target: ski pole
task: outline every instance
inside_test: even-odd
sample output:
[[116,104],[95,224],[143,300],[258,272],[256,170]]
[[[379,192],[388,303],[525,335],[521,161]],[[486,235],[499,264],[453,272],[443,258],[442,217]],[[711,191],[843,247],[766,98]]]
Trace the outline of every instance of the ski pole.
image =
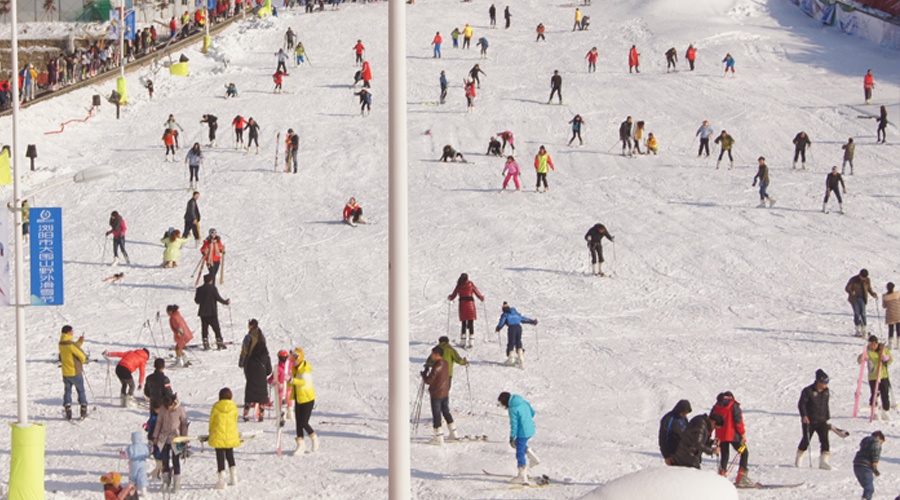
[[101,262],[105,262],[106,257],[108,250],[109,239],[109,235],[107,233],[105,236],[105,242],[103,247],[103,251],[101,259]]
[[96,399],[95,394],[93,390],[87,375],[87,371],[83,370],[82,371],[83,378],[88,387],[91,394],[91,399]]
[[536,347],[537,359],[540,359],[539,340],[538,329],[536,324],[535,326],[535,335]]
[[229,315],[229,324],[232,335],[232,343],[236,345],[236,338],[234,332],[233,320],[232,315],[232,311],[229,303],[227,306],[228,307]]
[[483,300],[481,301],[482,305],[482,310],[484,318],[485,332],[486,332],[484,338],[483,342],[486,343],[488,342],[487,339],[489,335],[489,328],[486,319],[486,307]]
[[224,282],[225,266],[225,256],[224,251],[221,257],[221,270],[219,283],[221,286]]
[[470,404],[470,411],[474,413],[474,402],[472,394],[470,381],[469,374],[469,366],[468,361],[465,366],[468,392]]
[[611,153],[611,152],[619,143],[618,139],[608,150],[607,153]]
[[111,380],[110,375],[111,367],[109,358],[105,358],[107,362],[106,381],[106,394],[105,394],[108,399],[112,399],[111,392]]
[[447,304],[447,335],[449,338],[450,332],[450,323],[451,305],[452,301],[448,301]]
[[[746,448],[746,444],[743,443],[737,448],[735,457],[731,461],[726,471],[726,474],[730,474],[733,470],[737,463],[740,457]],[[727,446],[727,443],[724,445]]]
[[[614,239],[613,242],[613,266],[612,266],[615,270],[616,266],[616,247]],[[610,273],[611,275],[613,274],[613,270],[612,269]]]
[[806,436],[809,453],[809,466],[811,470],[813,467],[813,463],[811,447],[811,441],[812,431],[810,427],[810,424],[807,424],[807,431]]

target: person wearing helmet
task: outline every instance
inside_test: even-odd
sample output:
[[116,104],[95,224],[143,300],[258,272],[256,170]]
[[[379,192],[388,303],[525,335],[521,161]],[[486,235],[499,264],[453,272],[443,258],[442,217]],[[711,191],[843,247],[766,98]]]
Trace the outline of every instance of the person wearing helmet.
[[315,402],[315,394],[311,372],[311,366],[305,359],[305,354],[301,348],[296,348],[291,355],[294,361],[292,384],[294,389],[296,433],[296,448],[293,455],[303,454],[306,450],[304,438],[304,431],[308,434],[310,441],[310,452],[317,452],[319,445],[319,439],[309,422]]
[[269,383],[275,385],[277,392],[281,398],[282,410],[282,420],[289,419],[291,415],[291,409],[289,405],[292,393],[292,386],[291,382],[294,365],[293,360],[287,350],[280,350],[277,354],[278,362],[276,370],[269,379]]

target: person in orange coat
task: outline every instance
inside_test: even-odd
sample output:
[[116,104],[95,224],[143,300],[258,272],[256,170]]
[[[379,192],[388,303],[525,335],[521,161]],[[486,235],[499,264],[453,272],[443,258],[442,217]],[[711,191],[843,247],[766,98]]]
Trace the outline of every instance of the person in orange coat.
[[210,275],[215,277],[218,271],[225,252],[225,247],[215,229],[209,229],[209,235],[204,241],[200,250],[207,267]]
[[363,55],[365,51],[365,48],[360,39],[358,39],[356,44],[353,49],[355,53],[356,58],[355,60],[355,64],[364,64]]
[[117,365],[115,372],[121,383],[121,402],[123,407],[128,407],[134,399],[133,395],[135,388],[134,380],[132,375],[137,369],[140,372],[138,385],[138,389],[142,389],[145,377],[146,365],[149,358],[149,352],[147,348],[143,348],[132,351],[114,352],[104,351],[103,356],[108,359],[113,357],[122,358]]
[[433,40],[432,44],[434,47],[433,54],[433,58],[441,58],[441,52],[442,38],[439,31],[437,32]]
[[599,53],[597,47],[593,47],[586,55],[585,57],[588,61],[588,72],[596,72],[596,63],[598,59]]
[[363,80],[363,88],[370,88],[370,83],[369,83],[372,78],[372,74],[370,66],[367,60],[364,60],[362,63],[361,76]]
[[282,91],[283,72],[281,70],[277,70],[275,74],[273,74],[273,80],[275,84],[274,93],[281,93]]
[[185,320],[179,311],[179,305],[167,305],[166,312],[169,318],[169,326],[173,333],[174,337],[176,357],[176,366],[184,366],[185,362],[183,350],[193,338],[192,332]]
[[171,152],[172,158],[171,162],[175,162],[175,138],[174,131],[167,128],[164,133],[162,137],[163,142],[166,147],[166,152],[165,159],[168,163],[169,159],[169,155]]
[[866,74],[864,77],[864,85],[865,103],[870,105],[872,96],[872,91],[875,87],[874,80],[871,69],[868,69]]
[[631,50],[630,48],[628,59],[629,69],[629,73],[631,73],[633,68],[636,73],[639,73],[639,54],[636,49],[636,45],[632,45]]
[[[484,303],[485,298],[477,288],[473,282],[469,281],[467,273],[462,273],[458,279],[456,287],[448,297],[448,301],[453,301],[458,295],[460,299],[458,308],[459,320],[461,324],[461,334],[460,345],[471,349],[474,336],[474,322],[477,318],[477,311],[474,301],[475,296]],[[468,340],[465,334],[468,329]]]
[[690,69],[692,72],[694,69],[694,64],[696,57],[696,49],[691,43],[686,51],[685,58],[689,63]]

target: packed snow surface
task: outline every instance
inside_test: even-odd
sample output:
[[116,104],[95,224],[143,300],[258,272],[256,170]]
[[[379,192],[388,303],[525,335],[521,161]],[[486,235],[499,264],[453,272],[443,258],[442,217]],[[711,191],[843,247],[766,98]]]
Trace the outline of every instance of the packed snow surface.
[[[720,391],[731,390],[744,409],[752,479],[768,484],[806,483],[797,489],[741,492],[741,498],[858,498],[851,462],[860,438],[880,427],[887,435],[876,496],[893,495],[899,489],[897,424],[850,419],[862,342],[852,336],[851,310],[842,287],[861,267],[869,268],[877,293],[900,278],[896,248],[900,234],[897,126],[889,126],[887,145],[875,144],[873,116],[884,103],[893,122],[900,118],[899,56],[820,26],[785,0],[611,1],[580,7],[592,19],[588,31],[571,31],[576,3],[521,0],[511,3],[512,27],[503,29],[503,3],[498,3],[498,29],[488,28],[488,1],[420,0],[407,8],[410,231],[410,400],[415,399],[421,365],[440,335],[458,339],[457,304],[445,300],[464,271],[484,294],[468,369],[456,366],[451,402],[462,435],[488,435],[490,442],[425,446],[431,423],[427,400],[411,451],[414,498],[568,498],[580,496],[613,479],[662,464],[656,441],[658,421],[680,398],[690,399],[696,416],[711,407]],[[228,250],[221,293],[234,303],[219,310],[226,340],[241,341],[249,318],[258,318],[271,352],[301,346],[313,367],[318,403],[311,422],[322,440],[318,454],[277,458],[273,422],[240,424],[240,429],[266,432],[236,450],[241,484],[215,492],[215,455],[197,452],[185,463],[182,499],[231,498],[264,493],[265,498],[386,498],[388,481],[387,316],[388,265],[387,118],[388,5],[384,2],[313,14],[282,10],[277,18],[241,21],[214,38],[210,55],[187,49],[192,74],[185,79],[146,69],[128,75],[130,102],[117,122],[113,108],[51,136],[65,120],[85,118],[92,94],[110,95],[112,81],[22,110],[19,146],[38,145],[38,171],[25,175],[26,193],[93,165],[113,165],[119,174],[90,184],[72,184],[31,198],[31,206],[62,206],[65,221],[66,305],[27,310],[29,410],[33,419],[47,425],[46,484],[49,499],[98,497],[102,472],[127,469],[118,452],[146,419],[146,410],[116,408],[118,383],[100,353],[148,346],[154,356],[171,352],[164,307],[177,303],[199,338],[191,275],[200,254],[189,242],[176,269],[162,269],[160,238],[169,226],[180,227],[189,192],[183,156],[194,141],[204,145],[206,160],[200,171],[201,231],[216,227]],[[194,367],[167,370],[192,422],[191,433],[202,434],[220,387],[230,386],[241,405],[244,385],[236,346],[224,352],[190,352]],[[796,401],[818,367],[831,374],[832,422],[852,432],[846,441],[832,436],[832,471],[792,467],[801,430]],[[506,414],[495,402],[503,390],[523,395],[537,410],[534,448],[544,461],[532,472],[569,484],[511,491],[505,479],[481,473],[515,474]],[[53,360],[63,324],[72,324],[95,361],[86,367],[92,416],[76,425],[61,419],[62,380]],[[503,300],[540,323],[525,329],[526,369],[503,367],[504,349],[493,330]],[[820,213],[826,172],[837,163],[848,136],[857,140],[854,176],[846,176],[845,215]],[[0,310],[7,348],[0,351],[0,415],[12,423],[16,413],[12,308]],[[703,119],[735,136],[735,168],[696,156],[694,134]],[[493,133],[513,130],[523,191],[499,193],[504,159],[483,156]],[[660,140],[660,155],[623,158],[617,143],[618,124],[630,114]],[[288,26],[298,33],[312,64],[289,68],[282,95],[272,94],[275,56]],[[362,39],[374,76],[372,114],[363,118],[351,89],[356,39]],[[583,235],[594,223],[603,222],[617,241],[604,243],[607,278],[593,278]],[[113,209],[125,217],[131,267],[110,268],[112,244],[103,237]],[[234,150],[229,124],[238,113],[261,124],[260,155]],[[300,134],[300,174],[284,174],[277,134],[291,128]],[[555,164],[548,193],[534,193],[531,166],[539,145],[545,145]],[[751,186],[759,155],[768,159],[774,208],[758,209],[757,189]],[[666,74],[663,53],[673,45],[681,57],[690,42],[698,48],[697,70]],[[177,163],[164,163],[163,124],[170,113],[184,127]],[[476,62],[485,71],[473,113],[466,114],[462,79]],[[792,138],[803,129],[813,140],[807,171],[791,170]],[[350,227],[340,221],[341,208],[354,195],[373,224]],[[472,50],[453,49],[449,32],[470,22],[475,31]],[[219,147],[208,149],[202,114],[219,116]],[[553,69],[563,75],[563,105],[546,105]],[[584,147],[567,147],[573,115],[584,117]],[[871,67],[877,80],[873,105],[863,105],[862,77]],[[437,162],[444,144],[453,144],[471,163]],[[439,71],[446,70],[451,86],[447,104],[437,105]],[[641,74],[627,73],[627,51],[634,43],[641,54]],[[874,301],[869,302],[870,332],[887,336]],[[736,58],[736,77],[723,78],[721,60],[729,52]],[[584,55],[595,45],[600,51],[597,73],[588,73]],[[433,60],[430,44],[437,30],[444,37],[443,58]],[[491,42],[487,59],[481,60],[474,42],[484,35]],[[151,101],[140,85],[140,78],[153,78],[157,92]],[[10,142],[10,118],[2,118],[0,141]],[[238,85],[238,99],[223,99],[228,82]],[[546,42],[534,42],[537,23],[547,26]],[[117,284],[102,281],[116,271],[126,274]],[[0,433],[0,449],[9,449],[9,432]],[[717,465],[707,458],[704,475]]]
[[630,498],[648,500],[738,500],[738,494],[734,486],[724,478],[712,472],[679,467],[660,468],[656,467],[635,472],[613,480],[584,496],[582,500],[618,500]]

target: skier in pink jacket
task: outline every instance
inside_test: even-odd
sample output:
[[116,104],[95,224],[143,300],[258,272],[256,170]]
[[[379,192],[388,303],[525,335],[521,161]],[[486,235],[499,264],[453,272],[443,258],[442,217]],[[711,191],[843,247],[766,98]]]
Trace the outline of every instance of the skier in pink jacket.
[[508,156],[507,161],[502,172],[505,177],[503,184],[503,190],[505,190],[511,178],[513,180],[518,192],[520,189],[519,177],[520,169],[513,156]]

